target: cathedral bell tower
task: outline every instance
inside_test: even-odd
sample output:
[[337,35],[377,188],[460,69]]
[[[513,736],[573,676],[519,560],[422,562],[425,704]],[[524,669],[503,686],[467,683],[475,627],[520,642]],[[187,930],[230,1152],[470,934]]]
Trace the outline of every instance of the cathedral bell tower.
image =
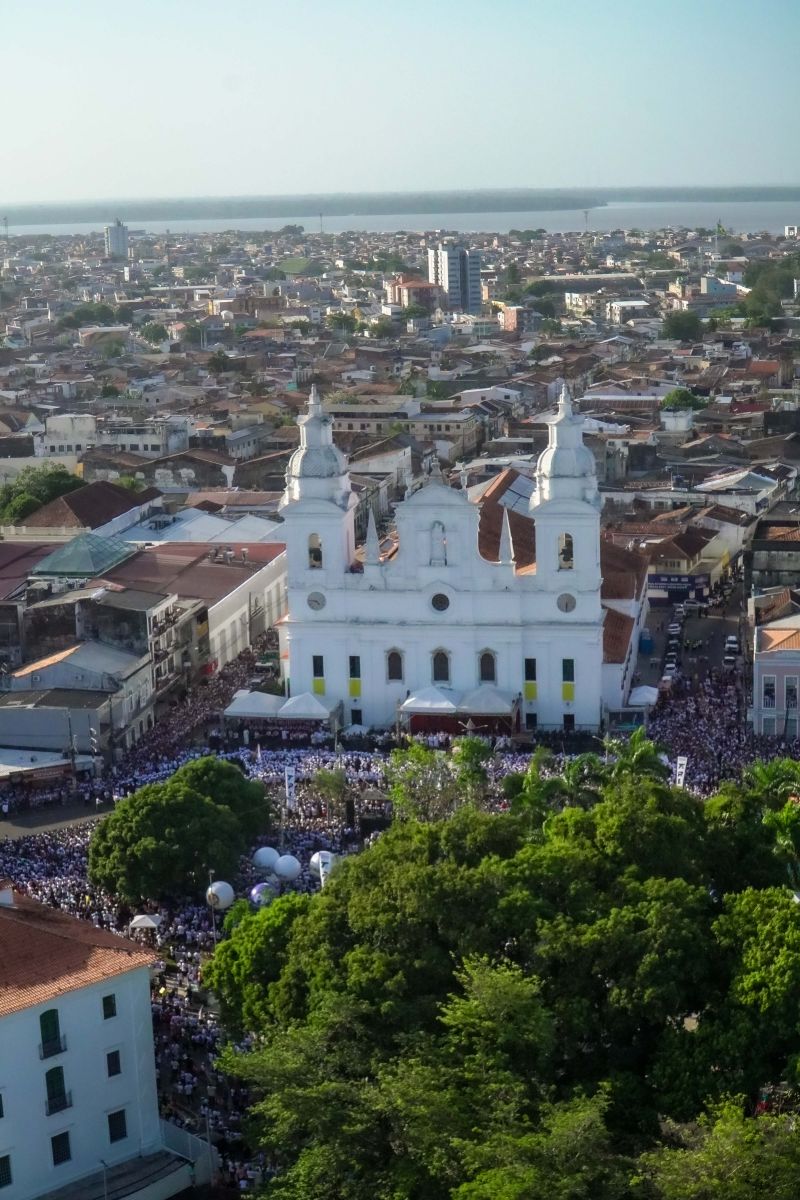
[[316,385],[312,385],[307,410],[298,418],[300,445],[290,458],[286,474],[286,487],[279,507],[284,520],[284,533],[287,549],[289,587],[309,588],[329,585],[353,563],[355,547],[354,516],[357,499],[351,488],[347,459],[333,443],[333,418],[324,412]]
[[530,502],[530,514],[535,524],[537,591],[552,592],[559,611],[565,614],[578,608],[577,616],[598,621],[601,617],[600,594],[600,502],[593,454],[583,443],[583,418],[574,412],[568,387],[564,384],[559,401],[557,413],[549,422],[549,443],[537,462],[536,487]]

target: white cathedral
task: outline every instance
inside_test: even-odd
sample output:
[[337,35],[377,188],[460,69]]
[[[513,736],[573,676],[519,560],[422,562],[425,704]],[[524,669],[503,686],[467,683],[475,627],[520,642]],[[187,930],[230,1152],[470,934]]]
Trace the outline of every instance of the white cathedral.
[[291,697],[309,693],[344,725],[387,727],[400,722],[411,729],[544,730],[596,730],[625,705],[635,667],[639,633],[646,614],[646,560],[600,538],[600,501],[593,455],[582,443],[583,418],[574,412],[566,388],[549,423],[549,446],[539,457],[534,480],[508,469],[480,489],[454,489],[437,473],[395,507],[396,537],[382,547],[371,515],[364,547],[355,547],[354,512],[357,505],[345,456],[333,443],[333,424],[313,387],[306,412],[299,419],[301,443],[290,459],[281,506],[288,565],[288,612],[280,629]]

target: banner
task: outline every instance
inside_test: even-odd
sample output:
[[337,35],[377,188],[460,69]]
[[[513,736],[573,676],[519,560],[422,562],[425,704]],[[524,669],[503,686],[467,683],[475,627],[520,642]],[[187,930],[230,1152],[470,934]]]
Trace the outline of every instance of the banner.
[[286,807],[288,812],[294,812],[296,805],[296,770],[294,765],[287,765],[285,768],[285,789]]
[[683,787],[685,779],[688,762],[688,757],[684,756],[679,756],[676,760],[676,777],[675,781],[677,787]]

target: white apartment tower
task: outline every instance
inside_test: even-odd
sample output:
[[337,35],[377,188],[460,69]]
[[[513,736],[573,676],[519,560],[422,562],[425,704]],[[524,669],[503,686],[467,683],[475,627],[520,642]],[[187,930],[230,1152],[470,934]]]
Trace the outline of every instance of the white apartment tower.
[[106,226],[104,234],[105,242],[105,256],[108,258],[128,260],[129,232],[127,227],[118,218],[113,225]]
[[467,249],[457,244],[440,242],[437,247],[428,247],[428,280],[443,291],[449,310],[471,313],[480,313],[482,306],[481,283],[481,257],[479,251]]

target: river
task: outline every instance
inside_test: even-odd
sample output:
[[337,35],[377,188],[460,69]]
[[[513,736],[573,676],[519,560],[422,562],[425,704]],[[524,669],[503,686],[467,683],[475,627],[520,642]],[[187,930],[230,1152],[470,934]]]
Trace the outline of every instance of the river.
[[[789,200],[747,201],[615,201],[588,211],[588,218],[579,210],[510,212],[355,215],[322,216],[322,227],[325,233],[339,233],[348,231],[391,232],[399,230],[507,233],[511,228],[526,229],[543,228],[553,233],[583,230],[587,219],[589,230],[685,228],[714,228],[719,219],[726,229],[741,233],[767,231],[781,235],[786,224],[800,224],[800,203]],[[202,233],[235,229],[245,231],[278,230],[282,225],[301,224],[310,232],[320,231],[320,218],[318,214],[233,218],[166,219],[162,221],[129,221],[130,227],[152,233]],[[9,226],[10,236],[77,235],[103,231],[101,222]],[[125,217],[110,208],[108,220]]]

